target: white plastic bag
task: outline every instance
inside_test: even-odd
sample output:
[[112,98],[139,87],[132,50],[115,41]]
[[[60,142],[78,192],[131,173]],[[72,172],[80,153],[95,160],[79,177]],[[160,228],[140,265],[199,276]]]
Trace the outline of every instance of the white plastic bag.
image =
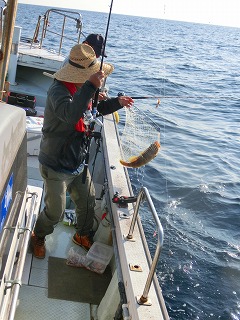
[[81,253],[80,251],[72,247],[69,249],[68,256],[66,264],[71,266],[78,267],[85,267],[87,263],[87,261],[86,254]]

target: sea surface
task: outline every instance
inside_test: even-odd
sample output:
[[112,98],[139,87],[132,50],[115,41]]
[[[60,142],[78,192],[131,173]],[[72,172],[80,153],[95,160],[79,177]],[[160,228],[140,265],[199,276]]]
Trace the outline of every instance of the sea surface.
[[[240,137],[240,29],[234,28],[112,14],[110,21],[106,47],[107,57],[104,61],[112,63],[116,69],[107,81],[112,97],[123,91],[126,95],[155,98],[134,100],[136,107],[148,114],[161,129],[161,149],[157,157],[141,169],[128,169],[135,193],[143,186],[147,186],[164,229],[164,243],[157,269],[157,275],[162,289],[169,315],[172,320],[203,320],[208,319],[235,320],[240,319],[240,179],[239,175]],[[47,7],[18,4],[17,22],[23,26],[22,35],[31,36],[38,16],[46,11]],[[108,14],[82,11],[84,35],[97,32],[105,36]],[[152,254],[156,246],[155,226],[152,218],[145,210],[141,216]],[[123,125],[124,113],[120,111],[120,132]],[[158,96],[161,104],[156,107]],[[64,53],[68,53],[71,47],[67,47]]]

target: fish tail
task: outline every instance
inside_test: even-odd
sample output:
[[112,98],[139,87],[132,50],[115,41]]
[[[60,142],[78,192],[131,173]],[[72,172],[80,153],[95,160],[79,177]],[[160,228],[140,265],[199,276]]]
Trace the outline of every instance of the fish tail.
[[120,162],[123,166],[127,167],[131,167],[131,163],[125,161],[121,159],[120,158]]

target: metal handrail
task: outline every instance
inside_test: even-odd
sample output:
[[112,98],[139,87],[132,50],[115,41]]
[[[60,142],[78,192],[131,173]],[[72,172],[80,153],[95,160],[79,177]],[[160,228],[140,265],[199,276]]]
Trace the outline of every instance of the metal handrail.
[[148,302],[148,295],[153,279],[157,265],[158,260],[160,255],[163,244],[164,234],[163,229],[161,223],[159,219],[153,203],[147,188],[146,187],[142,187],[137,197],[136,205],[134,211],[129,231],[128,236],[127,234],[126,239],[130,239],[129,240],[133,238],[133,233],[135,225],[137,220],[137,216],[139,211],[140,203],[144,196],[145,196],[154,219],[157,226],[157,230],[158,240],[154,256],[146,282],[143,293],[139,299],[136,300],[140,304],[144,304]]
[[[7,225],[4,230],[14,230],[12,239],[7,257],[7,259],[3,273],[1,282],[0,291],[0,319],[3,320],[9,319],[14,319],[14,316],[17,304],[17,298],[21,284],[21,281],[23,270],[29,239],[31,234],[34,222],[34,213],[36,216],[34,209],[36,205],[36,202],[38,195],[37,193],[29,193],[27,189],[23,198],[22,205],[19,212],[17,221],[15,226]],[[20,243],[21,240],[21,248],[19,258],[16,266],[15,277],[14,279],[11,279],[15,262],[17,250]],[[29,198],[31,199],[30,210],[27,210],[27,201]],[[13,211],[15,217],[16,206],[15,206],[14,213]],[[10,216],[9,220],[12,221],[13,220]],[[24,237],[21,239],[21,235]]]
[[[62,10],[58,9],[48,9],[44,15],[45,16],[39,16],[32,41],[31,46],[38,41],[37,40],[37,39],[41,29],[41,34],[39,42],[39,48],[42,48],[43,42],[43,41],[46,37],[46,34],[49,33],[56,35],[60,37],[59,43],[58,54],[60,55],[64,38],[66,38],[78,44],[80,41],[80,37],[82,33],[82,19],[81,14],[75,11]],[[56,32],[57,31],[50,30],[49,24],[50,19],[50,15],[51,13],[56,14],[62,17],[63,19],[62,25],[62,29],[60,33]],[[74,20],[76,23],[77,35],[78,33],[77,40],[66,36],[65,37],[64,32],[66,27],[66,23],[67,19]],[[42,27],[42,29],[41,27],[41,23],[43,20]]]
[[[14,230],[12,240],[12,244],[9,249],[5,266],[2,277],[0,289],[0,319],[6,320],[6,314],[10,298],[10,291],[6,289],[10,287],[11,282],[10,278],[12,274],[19,240],[18,237],[18,228],[24,216],[25,206],[21,206],[21,208],[17,219],[16,226],[13,217],[9,217],[9,219],[14,225],[5,225],[4,230],[3,228],[3,233],[8,232]],[[13,211],[10,211],[9,215],[16,216],[18,207],[15,204]],[[23,198],[23,204],[25,204],[26,200],[26,191]],[[6,250],[6,245],[4,240],[4,252],[1,254],[4,254]],[[16,193],[16,198],[18,198],[19,192]],[[10,234],[6,237],[9,238]]]
[[[15,279],[17,280],[17,284],[19,279],[22,279],[23,270],[29,242],[30,238],[37,216],[37,212],[35,212],[35,208],[38,196],[39,195],[35,192],[31,193],[28,194],[30,194],[31,204],[25,227],[19,229],[19,235],[23,234],[22,244],[20,250],[19,248],[20,254],[18,260],[17,267],[16,265]],[[12,290],[12,295],[11,304],[9,312],[9,316],[8,319],[10,320],[14,320],[15,313],[18,301],[18,296],[20,288],[20,285],[15,285]]]
[[[13,222],[16,216],[16,213],[23,196],[23,193],[19,191],[17,191],[15,197],[10,211],[6,219],[4,228],[3,229],[1,233],[0,240],[0,259],[1,263],[2,261],[7,244],[9,238],[11,233],[12,227]],[[0,268],[1,270],[1,265]]]

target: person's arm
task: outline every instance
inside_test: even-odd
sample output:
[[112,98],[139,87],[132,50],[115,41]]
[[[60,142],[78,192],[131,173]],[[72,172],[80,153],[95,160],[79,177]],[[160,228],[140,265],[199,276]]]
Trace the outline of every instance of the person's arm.
[[121,96],[117,98],[113,98],[105,100],[101,100],[98,105],[97,109],[100,114],[102,115],[106,115],[114,112],[124,107],[128,107],[128,108],[132,106],[134,102],[132,98],[127,96]]
[[76,124],[79,119],[81,118],[88,107],[88,105],[96,89],[90,81],[86,81],[80,89],[72,96],[67,88],[59,81],[55,81],[54,85],[49,90],[47,99],[50,101],[51,108],[53,113],[62,121],[71,124]]

